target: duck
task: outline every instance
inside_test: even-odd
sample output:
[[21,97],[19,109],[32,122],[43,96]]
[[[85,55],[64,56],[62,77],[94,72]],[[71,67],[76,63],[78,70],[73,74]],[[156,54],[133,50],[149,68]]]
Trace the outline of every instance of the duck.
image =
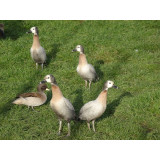
[[68,131],[67,137],[68,135],[69,137],[71,133],[71,129],[70,124],[71,120],[75,120],[76,118],[75,110],[73,106],[69,100],[63,96],[63,95],[58,85],[54,76],[50,74],[45,76],[43,81],[42,82],[42,83],[47,82],[51,84],[52,93],[52,97],[50,102],[50,106],[55,113],[58,117],[59,121],[59,126],[58,135],[62,134],[61,133],[62,127],[62,120],[63,120],[67,121]]
[[25,33],[33,33],[33,42],[32,46],[30,50],[32,59],[35,61],[36,65],[36,69],[38,69],[38,63],[39,65],[40,63],[43,70],[43,66],[46,61],[46,53],[43,47],[40,45],[39,36],[38,28],[37,27],[33,27],[30,29],[31,30]]
[[28,110],[31,106],[32,108],[33,111],[35,106],[39,106],[44,104],[46,102],[47,98],[46,94],[43,92],[46,90],[50,90],[47,87],[47,85],[43,83],[40,83],[37,88],[37,92],[25,93],[21,94],[17,97],[16,98],[12,103],[15,104],[20,105],[24,105],[28,106]]
[[4,39],[4,24],[0,24],[0,38],[3,37]]
[[90,122],[92,122],[93,131],[95,132],[95,120],[101,116],[105,111],[107,106],[107,93],[109,88],[117,88],[118,90],[118,87],[114,85],[114,82],[109,80],[105,82],[103,89],[96,99],[85,104],[84,104],[80,110],[79,115],[79,120],[85,120],[87,123],[88,128],[90,131]]
[[87,87],[87,84],[89,80],[89,90],[92,82],[92,81],[96,81],[100,79],[99,78],[95,70],[95,69],[92,64],[88,64],[86,57],[86,55],[84,53],[84,47],[83,49],[82,45],[77,45],[75,49],[72,50],[72,52],[76,52],[76,51],[80,53],[79,56],[79,63],[77,67],[77,72],[80,76],[81,77],[84,79],[85,83],[85,87]]

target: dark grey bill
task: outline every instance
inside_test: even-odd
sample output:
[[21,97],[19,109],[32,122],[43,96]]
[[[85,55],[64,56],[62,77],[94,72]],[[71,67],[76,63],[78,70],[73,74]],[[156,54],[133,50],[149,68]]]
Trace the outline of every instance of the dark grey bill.
[[33,32],[29,31],[25,33],[27,33],[28,34]]
[[74,49],[73,48],[72,52],[76,52],[78,50]]
[[45,80],[43,80],[39,83],[42,84],[48,82]]
[[118,88],[118,87],[114,85],[113,84],[113,88],[119,89]]

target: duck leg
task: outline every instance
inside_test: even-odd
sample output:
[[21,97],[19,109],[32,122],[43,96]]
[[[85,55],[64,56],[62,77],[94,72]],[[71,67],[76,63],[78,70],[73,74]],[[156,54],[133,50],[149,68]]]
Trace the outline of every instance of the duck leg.
[[62,127],[62,120],[59,120],[59,128],[58,135],[62,134],[61,133]]
[[36,63],[36,69],[38,69],[38,63]]
[[89,91],[90,89],[90,88],[92,81],[89,80]]
[[68,132],[67,136],[70,136],[70,122],[68,122],[67,126],[68,124]]
[[33,111],[35,111],[34,108],[34,106],[31,106]]
[[43,71],[43,62],[41,65]]
[[85,87],[87,87],[87,80],[85,80]]
[[87,122],[88,129],[90,130],[90,124],[91,123]]
[[95,120],[92,120],[92,125],[94,133],[95,131],[95,125],[94,124]]

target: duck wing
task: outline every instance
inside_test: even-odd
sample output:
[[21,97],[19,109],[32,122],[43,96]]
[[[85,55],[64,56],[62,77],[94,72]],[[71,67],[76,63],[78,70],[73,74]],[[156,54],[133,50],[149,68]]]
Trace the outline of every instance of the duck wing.
[[92,74],[95,75],[95,80],[98,80],[99,79],[94,67],[93,66],[92,64],[87,64],[89,65],[89,69]]
[[97,110],[97,105],[98,105],[96,101],[94,100],[95,101],[91,101],[85,104],[81,109],[79,113],[79,118],[82,120],[89,120],[89,121],[97,117],[97,112],[96,114]]
[[85,104],[84,103],[84,107],[83,105],[82,108],[80,110],[79,115],[80,115],[87,111],[88,110],[89,110],[95,105],[94,101],[91,101],[89,102]]
[[64,101],[66,105],[68,108],[69,109],[73,111],[75,111],[73,106],[69,100],[65,98],[64,97]]
[[96,74],[95,68],[94,68],[92,64],[87,64],[89,65],[89,69],[92,73]]
[[18,97],[24,97],[22,98],[30,97],[34,97],[41,98],[43,96],[39,93],[31,92],[33,93],[24,93],[19,95]]

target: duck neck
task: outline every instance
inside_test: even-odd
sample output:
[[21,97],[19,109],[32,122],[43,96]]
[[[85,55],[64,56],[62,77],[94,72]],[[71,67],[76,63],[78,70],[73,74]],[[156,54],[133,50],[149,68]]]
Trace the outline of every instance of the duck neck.
[[41,93],[43,92],[40,85],[39,87],[38,85],[37,90],[40,94]]
[[107,90],[103,90],[99,95],[97,98],[97,102],[98,101],[105,107],[106,107],[107,101]]
[[56,100],[59,99],[63,96],[61,91],[59,87],[57,85],[53,84],[52,85],[52,99]]
[[83,52],[80,52],[79,59],[79,65],[86,65],[88,63],[85,55]]
[[42,93],[44,92],[40,89],[38,89],[39,94],[40,93]]
[[39,36],[38,35],[34,35],[33,38],[33,42],[32,46],[33,48],[37,48],[40,47]]

